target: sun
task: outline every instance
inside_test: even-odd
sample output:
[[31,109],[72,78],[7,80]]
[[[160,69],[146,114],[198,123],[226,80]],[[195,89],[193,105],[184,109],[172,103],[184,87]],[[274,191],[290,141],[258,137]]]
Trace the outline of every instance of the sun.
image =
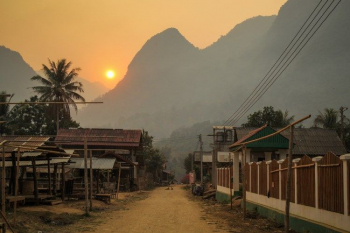
[[106,77],[109,79],[113,79],[115,76],[115,72],[112,70],[108,70],[106,73]]

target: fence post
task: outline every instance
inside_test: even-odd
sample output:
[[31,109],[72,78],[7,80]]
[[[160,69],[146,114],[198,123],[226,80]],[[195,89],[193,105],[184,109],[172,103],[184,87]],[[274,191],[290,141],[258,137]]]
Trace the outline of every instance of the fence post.
[[235,152],[234,155],[234,159],[233,166],[234,164],[233,173],[233,182],[234,182],[233,184],[234,194],[237,194],[239,191],[239,162],[240,164],[239,159],[239,152]]
[[347,216],[349,215],[349,211],[348,206],[349,206],[348,199],[349,201],[348,197],[350,194],[350,193],[348,193],[349,188],[348,185],[348,169],[349,169],[348,165],[348,161],[350,161],[350,154],[347,154],[340,156],[340,158],[343,162],[343,183],[344,201],[344,215]]
[[277,162],[279,165],[279,173],[278,171],[279,175],[279,200],[282,200],[282,187],[281,172],[281,164],[285,161],[283,160],[278,160]]
[[252,169],[251,168],[252,162],[248,163],[249,165],[249,174],[250,172],[249,177],[249,191],[252,192],[251,186],[252,182],[251,183],[252,177],[252,171],[251,173]]
[[260,189],[259,191],[260,187],[260,171],[259,173],[260,169],[260,166],[261,162],[257,162],[257,194],[260,194]]
[[312,158],[312,161],[316,162],[315,163],[315,208],[317,209],[319,208],[318,191],[318,163],[322,158],[323,157],[320,156]]
[[[297,168],[294,168],[294,183],[295,193],[294,197],[295,197],[294,203],[296,204],[298,203],[297,200],[297,178],[298,180],[297,175]],[[300,161],[300,158],[296,158],[298,159],[293,159],[293,161],[294,167],[296,167],[298,162]]]
[[268,161],[266,161],[267,169],[267,193],[269,193],[270,192],[269,187],[270,187],[269,180],[270,173],[269,170],[269,166],[272,161],[270,160]]

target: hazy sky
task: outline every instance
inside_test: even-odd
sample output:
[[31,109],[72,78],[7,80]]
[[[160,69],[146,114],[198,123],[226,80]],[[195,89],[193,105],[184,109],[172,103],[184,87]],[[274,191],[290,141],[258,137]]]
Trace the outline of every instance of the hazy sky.
[[[73,62],[73,66],[81,68],[80,76],[92,81],[99,81],[112,89],[120,79],[125,75],[128,65],[136,53],[150,37],[170,27],[175,27],[196,47],[203,48],[215,42],[221,35],[225,35],[237,24],[248,18],[260,15],[264,16],[277,14],[280,8],[287,0],[98,0],[0,0],[0,44],[21,53],[25,61],[36,70],[41,69],[41,63],[47,63],[48,58],[54,60],[65,58]],[[114,70],[118,76],[112,80],[107,79],[105,74],[108,69]]]

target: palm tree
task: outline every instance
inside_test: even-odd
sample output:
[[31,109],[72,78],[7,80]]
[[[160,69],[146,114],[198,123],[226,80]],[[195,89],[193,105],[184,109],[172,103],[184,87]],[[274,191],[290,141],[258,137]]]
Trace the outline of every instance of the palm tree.
[[282,124],[282,126],[286,126],[291,124],[294,120],[295,115],[294,117],[294,115],[290,116],[289,117],[289,112],[290,111],[286,110],[283,115]]
[[59,104],[51,105],[51,109],[56,111],[56,126],[58,132],[59,126],[59,112],[65,116],[70,117],[70,106],[71,104],[77,113],[77,107],[74,100],[80,100],[85,102],[84,97],[77,92],[84,92],[82,83],[75,80],[78,75],[77,71],[80,71],[80,68],[74,68],[70,69],[72,63],[70,62],[66,63],[66,59],[61,59],[56,62],[49,60],[49,67],[44,64],[42,69],[46,77],[45,78],[38,75],[32,77],[31,80],[40,82],[43,86],[36,86],[31,88],[36,92],[39,96],[40,101],[65,102],[65,104]]
[[338,112],[332,108],[325,108],[324,111],[324,113],[319,112],[319,113],[314,120],[314,124],[316,128],[319,124],[320,125],[324,128],[332,129],[336,129],[338,120]]

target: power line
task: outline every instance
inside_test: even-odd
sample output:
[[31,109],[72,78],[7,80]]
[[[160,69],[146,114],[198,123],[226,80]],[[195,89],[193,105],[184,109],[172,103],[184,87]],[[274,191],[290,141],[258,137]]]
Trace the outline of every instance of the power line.
[[[306,24],[312,15],[316,10],[323,0],[321,0],[317,5],[315,8],[304,23],[297,33],[288,45],[283,52],[279,57],[274,64],[267,73],[264,77],[250,94],[235,112],[225,121],[224,125],[226,126],[230,121],[242,107],[250,98],[253,94],[259,87],[269,75],[270,71],[271,72],[282,57],[283,55],[288,49],[298,35]],[[324,2],[327,3],[327,2],[328,1]]]
[[[263,92],[266,87],[271,81],[271,75],[273,75],[280,65],[284,62],[285,58],[290,52],[295,45],[300,39],[312,23],[315,19],[320,13],[326,4],[327,4],[328,0],[327,0],[319,10],[314,17],[307,27],[302,33],[299,37],[297,41],[294,43],[292,47],[279,63],[273,71],[265,81],[264,79],[263,85],[259,87],[258,91],[253,96],[254,100],[250,99],[248,103],[246,103],[238,114],[235,118],[230,121],[233,122],[237,122],[236,119],[239,118],[239,120],[242,116],[240,114],[246,110],[247,106],[251,106],[249,105],[257,99],[255,98],[254,98],[258,92],[259,93]],[[322,0],[321,0],[312,13],[305,22],[303,26],[303,28],[311,17],[313,13],[318,7]],[[290,44],[293,42],[294,38],[296,38],[298,34],[301,31],[302,27],[293,39]],[[291,56],[290,55],[287,59],[287,61],[289,60]],[[270,80],[267,85],[266,83],[270,78]],[[297,48],[301,45],[303,41],[302,41]],[[261,90],[262,86],[264,88],[261,92]],[[296,50],[296,48],[293,53],[293,55]],[[285,63],[281,66],[283,67],[285,64]],[[333,0],[332,5],[334,1],[335,0]],[[313,29],[309,30],[312,31],[312,30]],[[308,35],[310,33],[309,31]],[[288,49],[284,50],[287,51],[287,50]],[[323,15],[320,17],[321,18]],[[315,26],[317,23],[314,25]],[[304,38],[305,39],[307,36]],[[280,70],[277,72],[278,73]]]
[[[267,80],[264,76],[264,78],[240,107],[236,111],[225,123],[231,123],[235,124],[266,92],[272,85],[281,75],[285,70],[298,55],[305,46],[328,18],[333,11],[334,11],[341,1],[339,0],[338,2],[308,39],[298,52],[297,51],[298,49],[313,30],[329,9],[333,5],[334,1],[330,4],[327,8],[311,29],[293,52],[287,59],[279,69],[276,73],[275,72],[280,65],[283,61],[286,56],[290,53],[292,49],[300,39],[302,36],[310,26],[315,19],[319,14],[328,1],[323,5],[314,18],[303,32],[299,37],[297,41],[294,43],[292,47],[284,57],[279,63],[278,65],[270,75],[275,74],[270,80],[270,76]],[[321,0],[314,10],[311,14],[288,46],[290,46],[299,33],[306,24],[306,22],[310,19],[312,15],[316,10],[322,1]],[[263,81],[263,89],[261,90],[262,86],[258,87]],[[288,47],[287,47],[280,57],[282,57],[284,52],[288,50]],[[253,95],[253,94],[258,88],[258,92]],[[278,60],[277,60],[273,67],[274,67]],[[273,69],[272,67],[268,73]],[[293,56],[296,52],[296,54],[293,58]],[[290,61],[287,65],[287,63],[290,59]],[[266,83],[269,79],[269,81],[266,85]],[[257,93],[259,93],[257,97]]]
[[[276,74],[270,81],[268,84],[269,84],[257,98],[249,107],[235,120],[233,124],[234,124],[241,119],[247,111],[249,111],[252,106],[258,101],[260,100],[260,99],[266,92],[275,82],[282,74],[286,69],[299,54],[306,45],[315,34],[322,25],[339,4],[342,1],[340,0],[339,1],[317,28],[308,39],[306,42],[296,54],[284,68],[283,67],[286,64],[290,58],[296,51],[296,49],[293,53],[283,65]],[[319,21],[327,11],[333,3],[335,1],[333,0],[332,4],[330,4],[330,5],[322,15],[321,17],[314,26],[315,26],[316,26]],[[283,69],[278,75],[278,72],[283,68]],[[299,48],[301,44],[297,47]],[[314,27],[311,29],[313,30]],[[306,39],[307,37],[303,38]],[[303,39],[302,43],[304,41]],[[311,31],[308,33],[309,34]],[[276,76],[277,74],[277,78]],[[272,80],[272,84],[271,82]]]

